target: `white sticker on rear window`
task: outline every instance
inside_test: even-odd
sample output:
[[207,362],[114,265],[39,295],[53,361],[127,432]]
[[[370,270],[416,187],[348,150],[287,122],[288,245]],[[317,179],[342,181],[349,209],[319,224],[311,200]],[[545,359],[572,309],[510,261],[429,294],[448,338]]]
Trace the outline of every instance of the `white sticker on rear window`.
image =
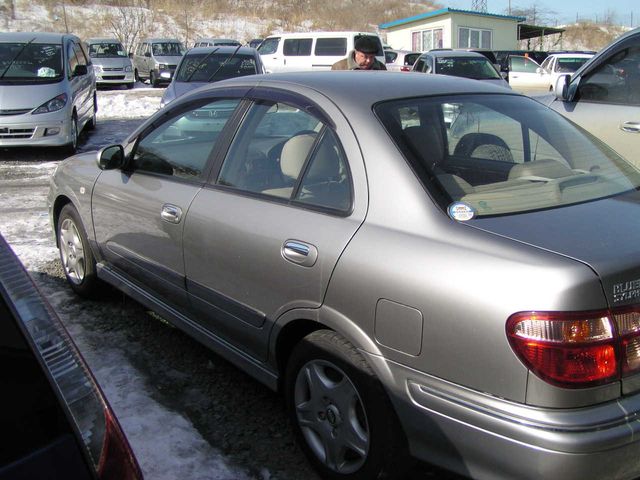
[[467,221],[472,219],[475,215],[475,211],[472,207],[465,203],[459,202],[455,202],[448,207],[448,213],[451,218],[458,221]]

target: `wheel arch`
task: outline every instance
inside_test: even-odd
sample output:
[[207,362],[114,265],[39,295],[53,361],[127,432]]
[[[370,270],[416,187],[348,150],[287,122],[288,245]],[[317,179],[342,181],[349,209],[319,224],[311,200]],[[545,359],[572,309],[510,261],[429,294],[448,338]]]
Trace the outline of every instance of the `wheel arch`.
[[[58,223],[60,215],[61,210],[68,204],[73,204],[70,198],[64,195],[59,195],[54,201],[52,209],[52,226],[55,233],[58,229]],[[54,235],[57,248],[59,248],[59,243],[58,236],[57,234]]]
[[[331,330],[342,336],[358,349],[377,355],[383,355],[374,340],[353,321],[339,312],[325,305],[318,309],[305,309],[290,311],[282,315],[275,324],[271,337],[269,357],[278,374],[278,390],[282,391],[287,363],[294,348],[304,337],[317,330]],[[368,362],[377,375],[386,377],[386,372],[380,370],[380,365]]]

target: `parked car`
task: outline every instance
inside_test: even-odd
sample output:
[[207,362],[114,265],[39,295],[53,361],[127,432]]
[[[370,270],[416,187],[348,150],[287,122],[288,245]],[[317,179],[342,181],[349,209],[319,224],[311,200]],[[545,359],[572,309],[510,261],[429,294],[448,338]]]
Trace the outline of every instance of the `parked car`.
[[165,106],[169,103],[185,93],[208,83],[241,76],[266,73],[261,58],[255,49],[246,47],[235,47],[224,46],[220,47],[199,47],[191,49],[182,57],[172,81],[165,91],[161,100],[161,106]]
[[141,480],[142,475],[135,457],[114,413],[106,400],[83,359],[52,308],[37,288],[2,236],[0,236],[0,379],[2,392],[0,399],[0,422],[3,439],[0,451],[0,479],[37,479],[64,480],[70,479]]
[[496,58],[496,62],[500,65],[501,70],[508,71],[509,63],[509,56],[523,56],[527,58],[533,59],[536,63],[541,64],[545,60],[548,55],[548,51],[532,50],[494,50],[493,52]]
[[238,40],[223,38],[202,38],[194,43],[194,48],[199,47],[225,46],[241,46],[241,44]]
[[148,80],[154,88],[164,84],[168,84],[172,78],[178,63],[185,52],[185,48],[179,40],[168,38],[153,38],[141,41],[136,47],[132,57],[135,80],[140,81]]
[[88,49],[88,53],[92,60],[96,79],[97,86],[117,86],[124,85],[130,89],[134,87],[135,81],[133,69],[131,60],[119,40],[112,38],[92,38],[87,41]]
[[384,50],[386,67],[390,71],[398,71],[409,72],[411,69],[416,59],[420,56],[421,52],[414,52],[406,50],[395,50],[388,49]]
[[423,53],[416,59],[411,71],[426,73],[456,76],[478,80],[494,84],[505,88],[509,88],[509,84],[505,81],[487,57],[479,53],[461,50],[442,49],[438,49]]
[[588,61],[594,54],[578,53],[553,53],[552,51],[542,64],[539,72],[542,76],[546,76],[549,91],[552,91],[556,83],[559,76],[568,73],[573,73]]
[[546,103],[552,108],[587,130],[639,167],[640,163],[638,134],[640,130],[640,35],[640,29],[634,29],[621,36],[599,52],[572,75],[561,75],[556,83],[554,94]]
[[86,53],[80,40],[76,35],[51,33],[5,33],[0,33],[0,147],[17,146],[59,146],[75,153],[80,131],[86,127],[90,129],[95,127],[97,106],[96,81],[90,57]]
[[524,56],[510,55],[507,60],[506,77],[511,88],[520,93],[537,94],[543,94],[548,92],[550,79],[539,64],[534,59]]
[[285,33],[266,37],[257,49],[261,55],[263,63],[268,73],[288,71],[330,70],[333,64],[347,57],[348,53],[352,51],[356,39],[362,36],[372,36],[380,45],[375,59],[385,64],[385,60],[382,42],[377,34],[373,33],[350,31],[342,31],[340,32],[313,32]]
[[300,445],[323,478],[395,478],[408,466],[407,453],[477,479],[554,479],[562,471],[562,479],[631,479],[640,476],[640,383],[640,265],[637,254],[638,222],[629,222],[640,210],[640,172],[592,136],[533,99],[487,83],[448,76],[348,71],[292,73],[241,77],[212,84],[186,94],[144,122],[121,144],[66,159],[53,175],[47,203],[69,286],[81,295],[102,290],[101,280],[121,289],[273,389],[281,389]]

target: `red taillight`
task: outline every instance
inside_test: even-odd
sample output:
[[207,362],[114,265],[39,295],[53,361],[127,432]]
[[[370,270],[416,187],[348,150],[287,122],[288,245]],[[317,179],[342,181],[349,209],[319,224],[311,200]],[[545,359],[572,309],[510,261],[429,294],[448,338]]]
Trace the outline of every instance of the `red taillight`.
[[507,322],[507,334],[512,348],[530,370],[550,383],[565,387],[574,388],[597,385],[617,379],[619,375],[616,335],[608,311],[600,312],[569,313],[559,312],[526,312],[512,315]]
[[105,409],[106,431],[100,460],[98,466],[98,475],[101,480],[138,480],[142,479],[142,474],[136,460],[133,456],[131,449],[125,436],[117,420],[109,408]]
[[409,66],[402,66],[400,69],[400,71],[405,72],[409,72],[411,71],[411,67]]
[[616,380],[626,376],[640,372],[640,305],[636,305],[609,310],[585,312],[522,312],[512,315],[507,322],[507,336],[512,349],[529,369],[547,382],[567,388],[581,388],[594,386]]

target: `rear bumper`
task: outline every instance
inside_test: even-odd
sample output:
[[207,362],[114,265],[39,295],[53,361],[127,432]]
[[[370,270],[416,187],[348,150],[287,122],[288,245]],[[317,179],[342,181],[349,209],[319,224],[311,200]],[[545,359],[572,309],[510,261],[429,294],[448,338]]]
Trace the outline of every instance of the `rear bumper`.
[[411,451],[415,457],[477,479],[536,479],[545,478],[582,479],[632,479],[640,477],[640,396],[636,395],[616,401],[579,409],[554,409],[530,407],[459,387],[402,366],[386,362],[379,357],[369,356],[372,362],[380,365],[382,361],[394,382],[389,392],[408,438]]

